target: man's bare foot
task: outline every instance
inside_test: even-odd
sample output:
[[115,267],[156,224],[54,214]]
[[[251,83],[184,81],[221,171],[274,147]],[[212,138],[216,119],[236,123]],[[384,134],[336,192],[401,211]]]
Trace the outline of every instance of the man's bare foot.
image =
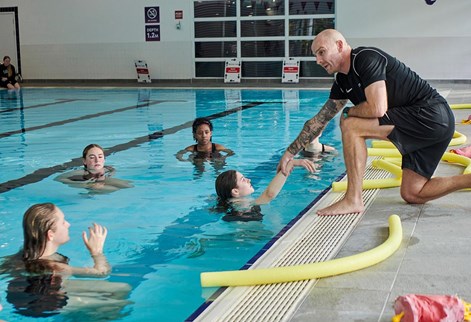
[[345,214],[349,214],[356,213],[361,214],[364,210],[364,206],[362,201],[361,201],[357,203],[355,202],[351,202],[345,198],[325,208],[318,210],[317,213],[320,216],[338,215]]

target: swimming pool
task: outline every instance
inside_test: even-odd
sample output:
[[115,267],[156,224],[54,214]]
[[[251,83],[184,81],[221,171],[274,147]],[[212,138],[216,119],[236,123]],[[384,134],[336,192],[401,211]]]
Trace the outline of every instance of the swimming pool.
[[[301,169],[296,169],[278,197],[268,205],[262,206],[263,220],[248,222],[225,222],[220,214],[211,210],[216,204],[214,181],[218,174],[227,169],[236,169],[252,180],[256,195],[260,194],[274,176],[279,158],[298,133],[305,121],[317,112],[328,96],[328,91],[294,90],[254,90],[224,89],[216,90],[130,89],[26,88],[18,92],[1,91],[0,96],[0,167],[0,258],[15,253],[22,245],[21,219],[26,209],[34,203],[52,201],[62,209],[71,225],[70,231],[71,241],[59,250],[71,258],[71,265],[78,266],[92,265],[81,239],[81,231],[96,221],[110,229],[104,251],[113,268],[112,276],[92,283],[97,287],[104,283],[104,292],[70,291],[68,304],[45,321],[117,319],[128,321],[183,321],[216,290],[200,288],[199,272],[240,268],[307,206],[344,171],[343,158],[339,155],[323,160],[320,173],[311,176]],[[90,143],[98,143],[108,151],[107,164],[117,168],[116,178],[132,180],[135,187],[107,194],[94,194],[53,181],[58,174],[81,165],[81,150]],[[236,152],[223,163],[207,162],[199,166],[176,160],[176,152],[193,143],[191,129],[193,118],[210,116],[214,125],[213,139]],[[7,320],[26,321],[32,319],[18,313],[9,293],[12,278],[4,274],[0,278],[0,302],[3,307],[0,317]],[[336,120],[327,125],[322,142],[340,149],[340,132]],[[106,288],[121,283],[130,284],[131,290],[117,300]],[[83,279],[72,279],[76,283],[88,282]]]

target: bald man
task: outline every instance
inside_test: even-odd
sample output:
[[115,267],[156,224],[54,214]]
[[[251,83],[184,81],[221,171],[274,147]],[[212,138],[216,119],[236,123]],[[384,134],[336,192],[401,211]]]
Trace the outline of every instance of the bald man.
[[[343,199],[323,209],[317,211],[318,215],[336,215],[363,212],[362,185],[367,159],[366,139],[379,139],[391,141],[401,153],[403,173],[401,189],[401,196],[408,203],[421,204],[460,189],[471,187],[471,174],[448,177],[432,177],[434,172],[454,133],[454,116],[445,99],[423,79],[403,63],[378,48],[370,47],[360,47],[352,49],[341,33],[332,29],[321,31],[314,39],[311,49],[319,64],[330,74],[335,74],[335,79],[328,99],[317,115],[307,121],[299,135],[286,150],[277,167],[286,174],[286,164],[311,141],[319,135],[330,120],[339,112],[343,110],[340,123],[348,183],[348,187]],[[346,107],[348,100],[353,104]]]

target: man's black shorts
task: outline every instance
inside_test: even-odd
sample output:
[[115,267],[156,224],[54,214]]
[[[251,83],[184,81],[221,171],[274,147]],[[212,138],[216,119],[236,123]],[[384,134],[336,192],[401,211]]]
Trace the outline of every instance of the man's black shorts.
[[443,98],[437,98],[428,100],[413,106],[403,107],[396,107],[389,109],[385,115],[379,119],[379,125],[393,125],[395,126],[388,138],[398,149],[402,155],[402,168],[406,168],[411,170],[426,178],[430,179],[437,167],[453,136],[455,129],[455,121],[453,113],[450,107]]

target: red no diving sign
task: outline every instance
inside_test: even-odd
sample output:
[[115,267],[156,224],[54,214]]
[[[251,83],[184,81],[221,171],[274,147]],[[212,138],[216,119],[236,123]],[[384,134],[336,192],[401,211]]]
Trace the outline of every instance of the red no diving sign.
[[230,59],[226,60],[225,65],[225,72],[224,81],[225,83],[229,83],[234,82],[239,83],[241,79],[241,61],[235,58]]

